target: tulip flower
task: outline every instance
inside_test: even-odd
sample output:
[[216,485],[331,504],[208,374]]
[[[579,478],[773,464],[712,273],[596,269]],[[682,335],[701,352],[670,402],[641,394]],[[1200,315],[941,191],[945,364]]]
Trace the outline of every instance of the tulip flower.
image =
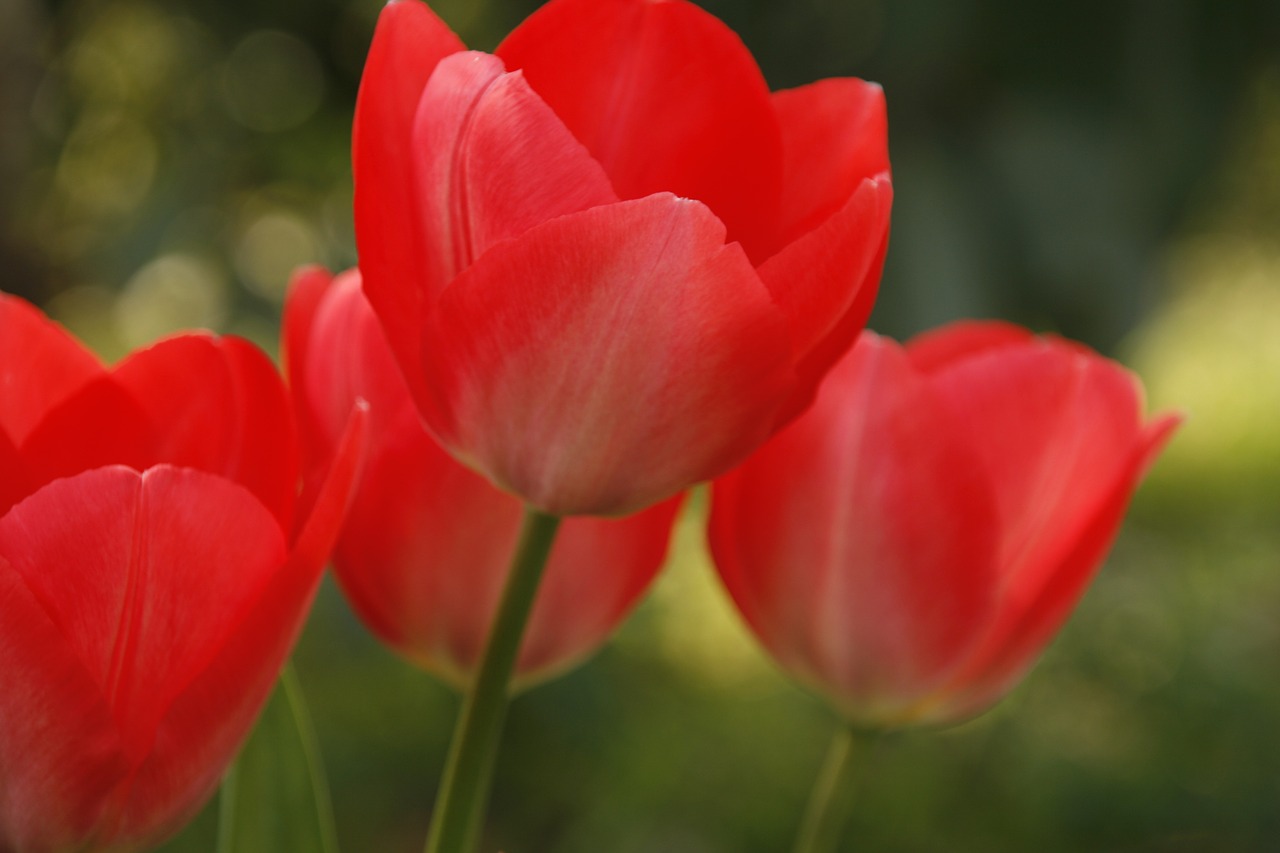
[[327,478],[299,506],[297,437],[286,391],[270,360],[245,341],[200,334],[176,336],[132,354],[110,370],[32,306],[0,294],[0,751],[0,850],[28,853],[74,850],[136,850],[157,844],[187,821],[212,793],[265,701],[300,628],[338,528],[356,471],[362,416],[355,417]]
[[[333,558],[339,583],[358,614],[380,638],[415,663],[463,686],[474,672],[495,611],[520,526],[521,502],[454,460],[426,433],[376,318],[361,290],[360,273],[354,269],[334,279],[323,269],[313,268],[297,273],[285,309],[285,346],[290,382],[308,455],[323,468],[338,446],[346,415],[357,398],[369,401],[368,447],[361,478]],[[556,539],[516,665],[516,680],[525,684],[565,668],[598,646],[636,603],[662,565],[678,499],[623,519],[567,519]]]
[[872,307],[886,247],[891,196],[883,94],[878,86],[855,79],[831,79],[772,95],[741,40],[716,19],[685,0],[554,0],[533,14],[490,55],[470,51],[418,0],[393,0],[381,14],[361,83],[353,139],[356,235],[365,288],[425,424],[454,456],[545,513],[619,515],[643,508],[726,471],[808,405],[822,376],[856,337]]
[[959,323],[917,338],[904,348],[868,332],[830,374],[812,409],[735,471],[715,483],[709,537],[720,576],[750,628],[786,671],[827,698],[855,726],[881,729],[958,721],[984,710],[1019,681],[1066,619],[1102,563],[1140,478],[1178,425],[1177,415],[1143,418],[1141,386],[1131,373],[1081,346],[998,323]]

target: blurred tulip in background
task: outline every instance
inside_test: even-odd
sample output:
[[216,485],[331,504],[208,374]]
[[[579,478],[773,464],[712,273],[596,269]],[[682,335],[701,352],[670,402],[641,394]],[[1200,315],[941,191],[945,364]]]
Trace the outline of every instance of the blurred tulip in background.
[[856,726],[882,729],[960,721],[989,707],[1020,679],[1068,616],[1105,558],[1135,488],[1179,422],[1174,414],[1145,419],[1141,386],[1127,370],[1079,345],[999,323],[955,323],[900,345],[867,332],[831,374],[812,409],[739,468],[715,483],[710,529],[711,546],[724,584],[757,637],[788,672],[826,697]]

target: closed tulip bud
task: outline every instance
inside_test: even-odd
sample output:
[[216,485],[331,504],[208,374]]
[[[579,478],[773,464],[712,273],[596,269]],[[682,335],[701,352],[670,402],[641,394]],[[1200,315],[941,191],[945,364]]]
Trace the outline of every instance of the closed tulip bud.
[[[321,471],[338,446],[344,415],[358,398],[370,402],[368,458],[333,558],[338,581],[360,617],[384,641],[412,661],[458,685],[465,685],[475,669],[495,611],[520,526],[521,502],[452,459],[425,430],[375,316],[361,290],[358,270],[332,278],[322,269],[308,269],[297,274],[286,306],[285,345],[291,386],[310,457]],[[634,606],[662,565],[678,499],[622,519],[573,518],[561,525],[517,663],[516,681],[525,684],[564,668],[596,648]]]
[[110,370],[37,310],[16,298],[0,295],[0,850],[22,853],[80,850],[132,850],[150,847],[183,825],[213,792],[268,695],[304,619],[356,473],[362,416],[355,418],[329,475],[299,510],[297,434],[285,389],[270,360],[245,341],[200,334],[179,335],[132,354]]
[[875,297],[888,236],[891,193],[883,95],[878,85],[839,78],[772,94],[742,41],[716,19],[686,0],[552,0],[523,23],[491,55],[468,51],[424,4],[395,0],[382,11],[361,83],[354,128],[355,228],[365,288],[424,422],[455,457],[548,514],[620,515],[648,506],[729,469],[807,406],[820,379],[861,330]]
[[904,348],[867,332],[828,377],[813,408],[715,487],[709,538],[722,580],[750,627],[786,671],[830,700],[853,724],[879,728],[958,721],[986,709],[1021,679],[1066,619],[1103,561],[1136,486],[1179,422],[1176,416],[1143,417],[1141,385],[1127,370],[1081,346],[996,323],[958,323],[916,339]]

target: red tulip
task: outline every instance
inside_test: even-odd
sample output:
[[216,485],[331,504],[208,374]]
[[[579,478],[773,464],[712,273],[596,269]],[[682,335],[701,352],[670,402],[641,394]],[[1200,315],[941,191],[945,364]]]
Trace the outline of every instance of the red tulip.
[[17,853],[92,849],[131,850],[156,843],[188,820],[211,794],[258,713],[300,628],[337,529],[355,473],[361,419],[355,420],[330,476],[303,513],[296,513],[297,451],[295,430],[285,390],[269,359],[244,341],[194,334],[174,337],[131,355],[111,370],[30,305],[0,294],[0,692],[0,849]]
[[709,537],[721,577],[751,628],[787,671],[824,694],[855,723],[880,727],[955,721],[987,708],[1020,679],[1065,620],[1106,556],[1133,491],[1179,421],[1171,414],[1143,421],[1141,385],[1128,371],[1078,345],[995,323],[958,323],[915,340],[905,348],[867,332],[831,374],[810,411],[715,486]]
[[[361,292],[358,270],[333,279],[322,269],[299,272],[286,305],[285,344],[292,389],[311,458],[322,463],[338,446],[343,419],[357,398],[367,399],[371,405],[366,464],[333,559],[338,581],[361,617],[384,641],[421,666],[463,685],[476,668],[494,614],[521,523],[521,502],[454,461],[425,431],[372,309]],[[661,566],[678,499],[621,520],[572,518],[561,525],[517,663],[517,679],[525,683],[563,668],[599,645],[635,604]]]
[[881,88],[855,79],[834,79],[771,95],[754,61],[733,32],[685,0],[553,0],[527,20],[492,55],[470,52],[421,2],[393,0],[381,13],[357,103],[354,146],[356,236],[367,293],[427,426],[456,457],[539,508],[557,514],[620,514],[648,505],[728,469],[809,404],[820,378],[856,337],[874,301],[887,240],[891,193]]

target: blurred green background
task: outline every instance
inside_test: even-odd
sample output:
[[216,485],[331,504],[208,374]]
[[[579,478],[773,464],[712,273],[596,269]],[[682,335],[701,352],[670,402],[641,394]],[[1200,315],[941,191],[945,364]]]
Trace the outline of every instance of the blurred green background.
[[[1046,4],[999,0],[709,0],[704,5],[742,34],[775,89],[847,73],[882,81],[889,100],[896,193],[892,246],[874,327],[899,337],[960,316],[1000,316],[1082,339],[1127,362],[1146,380],[1153,407],[1183,407],[1191,417],[1142,490],[1109,563],[1062,636],[1023,685],[992,713],[949,732],[899,735],[884,742],[867,765],[846,849],[882,851],[1280,851],[1280,52],[1280,4],[1272,0],[1148,0]],[[0,287],[36,301],[110,359],[177,327],[205,326],[246,335],[274,351],[283,289],[292,266],[316,260],[337,268],[354,263],[348,130],[360,70],[379,0],[0,0]],[[666,575],[614,642],[581,669],[514,702],[499,770],[485,850],[581,853],[773,853],[786,849],[834,723],[819,701],[790,685],[759,653],[726,604],[705,560],[699,498],[681,525]],[[346,853],[419,850],[457,700],[376,645],[327,583],[295,660],[322,741]],[[504,0],[441,0],[434,7],[473,47],[490,48],[537,4]],[[165,851],[211,851],[214,816],[210,809]]]

